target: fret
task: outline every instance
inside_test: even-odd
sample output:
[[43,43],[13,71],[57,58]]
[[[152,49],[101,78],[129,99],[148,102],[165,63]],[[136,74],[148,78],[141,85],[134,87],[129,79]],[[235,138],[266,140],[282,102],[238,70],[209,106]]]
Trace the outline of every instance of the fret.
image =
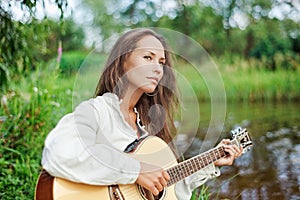
[[206,162],[205,164],[208,165],[210,162],[209,152],[207,152],[205,156]]
[[216,154],[217,150],[218,149],[215,149],[211,151],[211,157],[213,157],[213,159],[215,162],[218,158]]
[[173,182],[176,177],[177,177],[177,173],[175,172],[174,168],[171,168],[167,170],[167,171],[170,176],[170,181],[168,182]]
[[207,151],[206,157],[207,155],[206,159],[207,157],[207,164],[209,164],[213,161],[212,160],[210,153],[211,154],[210,150],[208,153]]
[[219,148],[217,152],[219,157],[221,158],[222,157],[220,153],[220,149]]
[[191,160],[193,164],[193,171],[197,171],[198,167],[197,162],[196,163],[195,159],[191,159]]
[[199,158],[201,162],[203,167],[204,167],[206,162],[205,161],[205,154],[204,154],[200,157]]
[[183,164],[179,164],[178,166],[178,170],[177,173],[178,171],[178,176],[177,176],[179,180],[183,179],[181,178],[184,177],[184,168]]
[[210,164],[212,161],[211,152],[207,152],[207,164]]
[[195,164],[196,169],[197,169],[201,167],[201,163],[199,161],[197,157],[193,157],[193,159],[192,157],[193,161]]
[[186,171],[185,175],[187,175],[190,171],[191,166],[190,163],[191,165],[190,160],[187,160],[187,162],[185,168],[185,173]]
[[183,173],[182,177],[187,177],[189,172],[188,170],[189,168],[189,160],[187,160],[185,165],[182,165]]
[[195,167],[194,163],[192,159],[189,160],[190,165],[189,172],[190,174],[194,173],[194,172],[196,168],[196,165]]
[[199,169],[203,168],[205,166],[202,160],[202,159],[199,158],[198,160],[200,164],[200,168]]
[[207,164],[207,153],[204,153],[203,156],[203,160],[205,167]]
[[220,153],[219,155],[219,151],[218,148],[215,152],[214,150],[215,160],[219,160],[217,159],[221,157],[219,157]]
[[214,161],[218,160],[219,157],[217,155],[217,150],[215,150],[214,152],[213,150]]

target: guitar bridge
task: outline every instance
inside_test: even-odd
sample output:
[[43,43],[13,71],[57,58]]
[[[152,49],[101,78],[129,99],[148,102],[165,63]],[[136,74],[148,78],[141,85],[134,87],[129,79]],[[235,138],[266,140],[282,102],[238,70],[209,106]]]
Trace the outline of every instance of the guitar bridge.
[[108,186],[109,193],[110,199],[111,200],[125,200],[125,198],[124,198],[122,193],[121,190],[120,190],[118,185],[112,185]]

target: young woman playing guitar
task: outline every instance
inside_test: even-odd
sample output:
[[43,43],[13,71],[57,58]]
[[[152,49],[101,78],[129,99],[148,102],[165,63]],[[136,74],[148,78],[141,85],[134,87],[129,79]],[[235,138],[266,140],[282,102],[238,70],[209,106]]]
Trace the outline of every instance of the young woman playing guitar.
[[[176,92],[176,84],[170,52],[164,38],[153,31],[148,29],[135,29],[127,32],[119,38],[113,47],[106,63],[104,71],[101,75],[94,97],[79,104],[73,112],[64,116],[46,138],[42,161],[42,166],[46,174],[76,183],[98,186],[123,185],[137,185],[144,189],[139,199],[164,199],[167,195],[158,195],[167,187],[171,177],[163,166],[130,156],[137,146],[133,144],[138,143],[148,136],[155,136],[163,140],[176,156],[172,136],[176,131],[173,122],[173,112],[177,105]],[[217,166],[231,165],[235,159],[242,154],[242,148],[230,144],[230,140],[223,140],[218,144],[223,146],[226,155],[197,172],[176,183],[172,189],[173,197],[182,200],[190,199],[192,191],[210,178],[219,176],[220,172]],[[120,196],[117,198],[132,199],[121,189],[107,196]],[[158,153],[154,158],[164,161],[163,154]],[[148,149],[154,152],[158,145],[149,145]],[[139,157],[147,157],[146,152]],[[165,148],[158,150],[163,152]],[[105,199],[101,197],[94,199]]]

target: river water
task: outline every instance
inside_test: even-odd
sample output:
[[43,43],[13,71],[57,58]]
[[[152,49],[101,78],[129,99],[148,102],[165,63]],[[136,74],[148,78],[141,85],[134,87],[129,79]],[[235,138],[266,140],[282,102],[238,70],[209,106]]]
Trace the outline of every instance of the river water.
[[[280,200],[300,200],[300,103],[272,103],[250,104],[242,104],[227,104],[226,114],[226,118],[222,135],[229,135],[227,131],[236,126],[246,127],[253,140],[253,145],[252,149],[234,161],[233,166],[221,167],[221,176],[207,182],[211,195],[211,199],[218,199],[265,200],[273,199]],[[202,143],[202,139],[209,124],[210,114],[210,105],[203,102],[200,106],[201,114],[200,127],[198,130],[197,136],[184,154],[186,158],[196,155]],[[181,146],[188,141],[190,142],[189,137],[185,137],[178,140],[178,145]]]

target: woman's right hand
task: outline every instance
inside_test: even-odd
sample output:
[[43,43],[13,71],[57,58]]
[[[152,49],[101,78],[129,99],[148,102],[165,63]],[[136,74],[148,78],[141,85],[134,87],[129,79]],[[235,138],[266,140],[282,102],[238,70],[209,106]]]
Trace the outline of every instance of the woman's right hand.
[[141,162],[141,168],[140,173],[136,181],[136,183],[140,185],[151,192],[152,194],[156,195],[160,194],[158,193],[163,190],[163,188],[167,186],[167,182],[170,180],[170,176],[169,175],[165,170],[160,167],[145,163]]

